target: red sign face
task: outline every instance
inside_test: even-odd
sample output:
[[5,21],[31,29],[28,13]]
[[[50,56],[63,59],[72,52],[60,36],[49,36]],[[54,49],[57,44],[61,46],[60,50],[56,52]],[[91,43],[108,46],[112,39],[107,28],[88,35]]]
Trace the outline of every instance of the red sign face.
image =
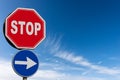
[[18,8],[10,14],[6,19],[5,24],[5,35],[11,43],[13,43],[14,46],[19,49],[33,49],[40,43],[44,40],[46,35],[45,34],[45,22],[43,18],[33,9],[22,8]]

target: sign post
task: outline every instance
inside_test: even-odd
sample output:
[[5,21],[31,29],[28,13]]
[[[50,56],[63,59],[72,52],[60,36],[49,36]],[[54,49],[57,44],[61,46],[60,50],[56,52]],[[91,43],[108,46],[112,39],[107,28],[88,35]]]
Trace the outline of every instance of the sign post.
[[27,77],[23,77],[23,80],[27,80]]

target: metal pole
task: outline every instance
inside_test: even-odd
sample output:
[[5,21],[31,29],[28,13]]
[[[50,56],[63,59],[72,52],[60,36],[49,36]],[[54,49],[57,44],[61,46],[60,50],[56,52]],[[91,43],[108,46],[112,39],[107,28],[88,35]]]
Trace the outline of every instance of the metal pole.
[[27,77],[23,77],[23,80],[27,80]]

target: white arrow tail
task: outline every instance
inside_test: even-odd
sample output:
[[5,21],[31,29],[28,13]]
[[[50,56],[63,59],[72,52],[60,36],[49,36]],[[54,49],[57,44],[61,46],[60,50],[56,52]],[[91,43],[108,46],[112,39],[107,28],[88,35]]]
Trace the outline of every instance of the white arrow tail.
[[18,65],[27,65],[27,61],[15,61],[15,64]]
[[18,65],[26,65],[26,69],[28,69],[36,65],[37,63],[33,61],[33,60],[28,57],[27,58],[26,57],[27,61],[15,61],[15,64]]

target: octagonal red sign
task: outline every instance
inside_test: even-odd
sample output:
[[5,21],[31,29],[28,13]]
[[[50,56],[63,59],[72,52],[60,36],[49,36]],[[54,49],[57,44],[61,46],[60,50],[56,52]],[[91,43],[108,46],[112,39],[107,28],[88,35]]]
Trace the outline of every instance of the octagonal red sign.
[[45,32],[45,21],[34,9],[22,8],[18,8],[10,14],[6,19],[5,24],[5,35],[6,37],[16,48],[21,49],[33,49],[40,43],[44,40],[46,35]]

